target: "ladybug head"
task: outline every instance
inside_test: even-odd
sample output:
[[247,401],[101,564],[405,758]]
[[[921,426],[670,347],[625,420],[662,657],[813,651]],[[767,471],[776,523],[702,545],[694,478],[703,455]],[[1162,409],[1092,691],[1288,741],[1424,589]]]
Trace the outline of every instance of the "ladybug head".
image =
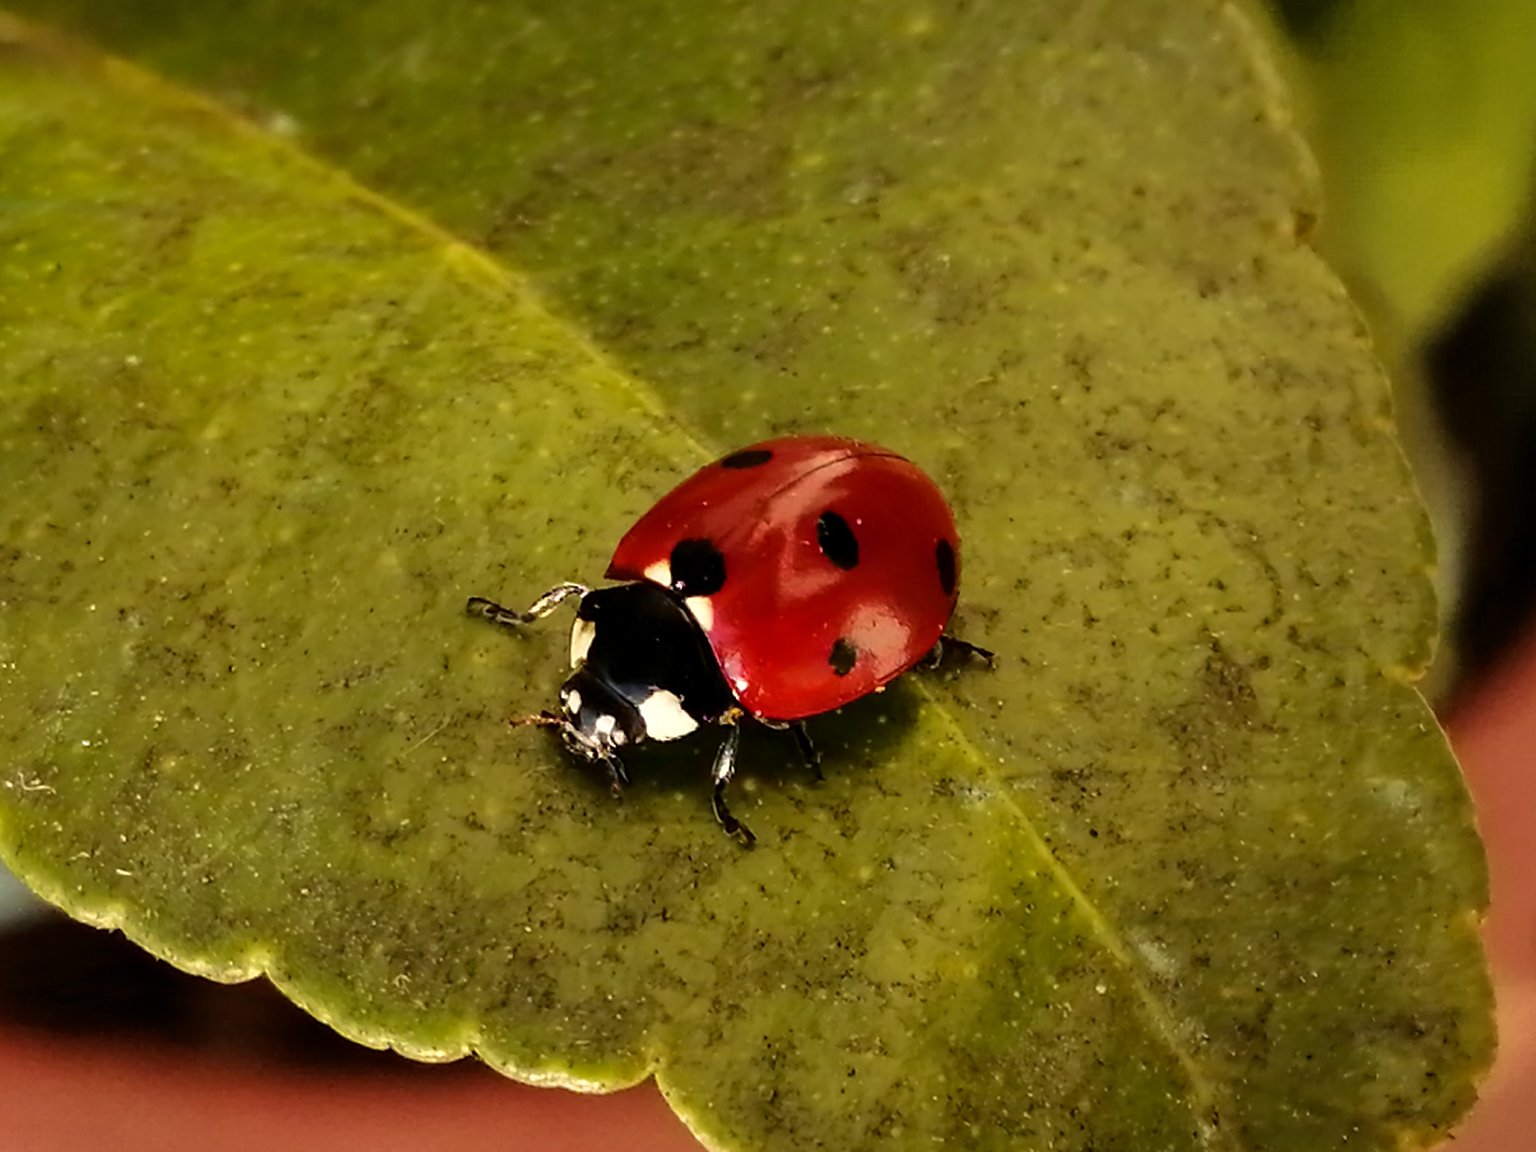
[[587,668],[579,668],[564,684],[559,694],[564,716],[560,729],[565,743],[574,752],[589,761],[611,761],[625,747],[645,739],[647,733],[644,719],[634,705]]

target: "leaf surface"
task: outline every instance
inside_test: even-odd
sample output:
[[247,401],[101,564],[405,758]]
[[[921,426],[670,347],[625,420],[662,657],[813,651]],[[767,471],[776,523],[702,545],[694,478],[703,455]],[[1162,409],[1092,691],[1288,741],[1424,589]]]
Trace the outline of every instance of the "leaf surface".
[[[1187,5],[979,9],[966,17],[907,8],[563,9],[381,6],[368,17],[262,2],[228,22],[79,5],[100,35],[218,91],[234,69],[264,115],[481,249],[164,83],[6,23],[0,66],[0,349],[6,550],[0,556],[0,711],[8,737],[0,839],[16,868],[55,902],[220,979],[264,973],[345,1033],[431,1059],[473,1051],[518,1077],[609,1088],[652,1074],[701,1137],[726,1147],[1293,1148],[1424,1143],[1463,1110],[1492,1042],[1477,925],[1487,885],[1463,785],[1433,719],[1406,681],[1424,661],[1432,619],[1425,521],[1390,434],[1387,390],[1347,300],[1291,229],[1314,189],[1247,27],[1223,10]],[[1005,654],[998,673],[909,681],[818,725],[828,779],[808,781],[772,733],[748,743],[740,808],[764,842],[743,854],[708,819],[705,747],[646,755],[622,804],[507,715],[548,705],[565,647],[558,626],[508,639],[460,615],[472,592],[517,602],[564,578],[594,576],[629,520],[708,453],[784,428],[834,428],[902,448],[941,478],[968,542],[961,631]]]

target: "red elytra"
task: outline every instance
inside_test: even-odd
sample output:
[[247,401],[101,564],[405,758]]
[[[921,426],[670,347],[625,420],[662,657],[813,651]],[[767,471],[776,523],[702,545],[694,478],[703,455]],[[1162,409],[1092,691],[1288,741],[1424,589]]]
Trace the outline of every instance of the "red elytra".
[[[648,580],[680,591],[704,630],[728,686],[744,710],[761,720],[788,722],[833,710],[874,691],[914,666],[938,643],[957,602],[960,542],[948,504],[932,480],[914,464],[888,449],[850,439],[824,436],[794,436],[754,444],[700,470],[663,497],[620,541],[606,575],[614,580]],[[693,596],[672,571],[677,549],[705,542],[723,559],[723,581],[713,581],[707,595]]]

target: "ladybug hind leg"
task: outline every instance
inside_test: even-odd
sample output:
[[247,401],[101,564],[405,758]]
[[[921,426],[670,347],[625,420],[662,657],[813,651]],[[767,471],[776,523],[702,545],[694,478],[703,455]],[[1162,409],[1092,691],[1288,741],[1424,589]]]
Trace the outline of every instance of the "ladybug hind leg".
[[776,731],[788,730],[793,734],[799,752],[804,764],[818,782],[825,779],[823,771],[821,754],[813,742],[804,723],[800,721],[785,722],[759,719],[764,726]]
[[483,597],[470,597],[466,603],[466,612],[471,615],[480,616],[494,623],[509,627],[531,623],[550,614],[570,597],[583,597],[590,591],[586,586],[572,582],[566,582],[555,586],[541,596],[526,610],[520,612],[503,606]]
[[812,773],[818,782],[825,779],[822,769],[821,753],[813,742],[803,722],[796,722],[789,725],[797,744],[798,749],[806,766]]
[[735,771],[740,739],[740,727],[732,723],[715,759],[711,774],[713,784],[712,807],[715,817],[725,832],[740,841],[743,846],[750,847],[755,841],[755,837],[749,829],[731,814],[725,800],[725,790]]
[[927,669],[937,669],[951,656],[981,660],[990,668],[996,668],[995,652],[946,633],[942,635],[922,662],[923,667]]

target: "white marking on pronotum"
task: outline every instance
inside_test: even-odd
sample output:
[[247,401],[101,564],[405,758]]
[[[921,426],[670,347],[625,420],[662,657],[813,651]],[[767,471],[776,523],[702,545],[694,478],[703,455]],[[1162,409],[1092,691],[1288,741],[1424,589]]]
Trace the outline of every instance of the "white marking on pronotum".
[[669,559],[662,559],[645,568],[642,574],[648,580],[664,587],[671,587],[671,575]]
[[683,708],[680,698],[670,691],[657,689],[639,703],[638,710],[646,728],[646,736],[657,741],[674,740],[690,734],[698,728],[698,721]]
[[562,692],[562,700],[566,711],[570,716],[575,717],[580,713],[582,701],[579,691],[575,689],[568,689]]
[[595,637],[596,627],[594,622],[577,617],[573,624],[570,640],[570,664],[573,669],[582,663],[586,658]]
[[684,604],[702,629],[707,633],[711,631],[714,621],[714,612],[713,605],[707,597],[701,596],[696,596],[685,598]]

